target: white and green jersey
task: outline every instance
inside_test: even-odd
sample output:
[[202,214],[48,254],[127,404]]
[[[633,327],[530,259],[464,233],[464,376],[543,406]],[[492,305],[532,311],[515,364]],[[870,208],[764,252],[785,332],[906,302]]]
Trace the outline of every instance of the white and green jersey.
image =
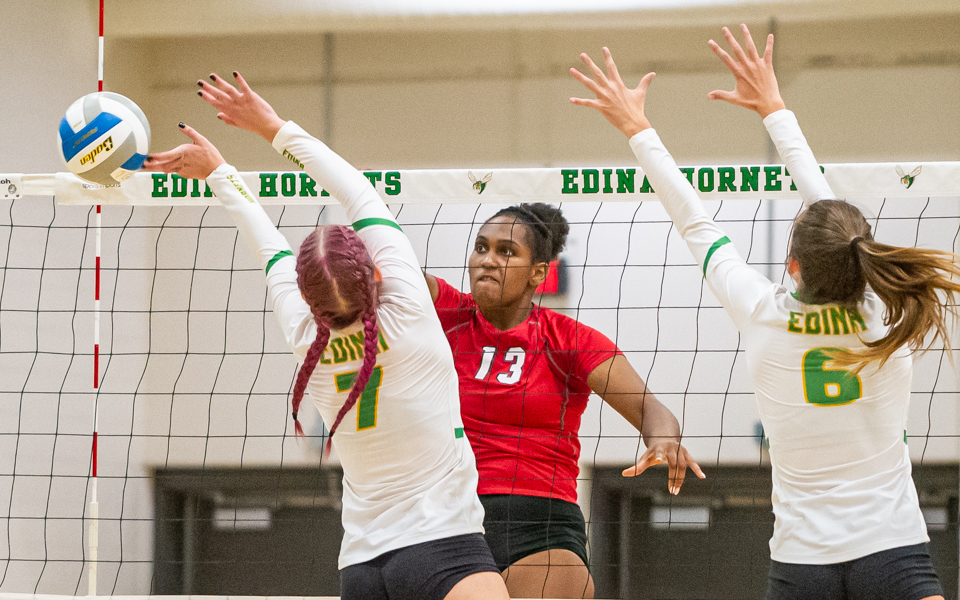
[[[855,311],[835,305],[807,305],[747,265],[728,238],[706,212],[696,193],[651,128],[635,135],[629,142],[669,215],[704,272],[709,287],[738,327],[752,376],[760,417],[769,440],[773,482],[773,508],[776,519],[770,554],[775,561],[802,564],[829,564],[847,561],[887,549],[929,541],[912,477],[905,435],[912,373],[912,356],[902,347],[879,370],[874,362],[856,375],[844,369],[826,369],[824,351],[831,348],[863,348],[861,340],[877,340],[889,330],[883,323],[884,304],[870,291]],[[768,116],[764,122],[806,204],[835,197],[822,174],[792,112],[783,109]]]
[[[339,561],[340,568],[364,562],[397,548],[463,534],[483,532],[483,510],[476,493],[478,478],[474,456],[463,430],[459,407],[458,381],[449,344],[444,335],[413,248],[368,180],[338,155],[290,121],[279,132],[272,143],[277,150],[289,156],[343,204],[354,227],[366,245],[383,278],[377,315],[380,337],[378,363],[359,401],[345,416],[332,440],[344,471],[342,520],[344,532]],[[316,337],[315,319],[299,291],[291,247],[247,190],[234,168],[224,164],[206,179],[236,221],[243,238],[257,254],[266,273],[270,301],[286,340],[301,360]],[[331,427],[362,364],[364,337],[362,323],[347,328],[331,331],[329,342],[307,387],[325,423]]]

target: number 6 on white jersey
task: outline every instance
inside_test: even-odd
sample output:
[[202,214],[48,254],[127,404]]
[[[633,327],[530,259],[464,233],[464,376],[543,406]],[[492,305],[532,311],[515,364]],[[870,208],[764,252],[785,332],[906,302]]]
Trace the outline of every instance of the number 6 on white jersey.
[[814,348],[804,353],[802,369],[803,376],[804,396],[807,403],[819,406],[837,406],[849,404],[862,397],[862,382],[859,376],[847,369],[828,369],[823,366],[831,359],[825,352],[841,350],[836,348]]

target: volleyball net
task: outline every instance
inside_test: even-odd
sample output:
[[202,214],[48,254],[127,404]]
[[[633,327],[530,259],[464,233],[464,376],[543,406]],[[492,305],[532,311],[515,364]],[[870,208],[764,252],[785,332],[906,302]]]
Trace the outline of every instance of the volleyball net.
[[[336,595],[341,485],[337,456],[321,457],[326,431],[315,411],[301,411],[306,440],[294,439],[288,399],[297,366],[268,308],[263,273],[204,182],[142,172],[117,187],[91,186],[68,174],[0,176],[0,594],[85,594]],[[540,201],[559,205],[572,226],[567,247],[540,302],[600,330],[617,343],[650,387],[681,423],[685,444],[708,474],[707,481],[688,481],[677,498],[666,493],[666,471],[657,468],[631,480],[618,475],[643,452],[638,434],[625,420],[595,397],[582,420],[580,502],[588,521],[589,551],[598,597],[737,597],[761,595],[770,558],[766,544],[771,532],[769,466],[738,333],[712,294],[641,171],[636,167],[365,172],[391,208],[427,271],[468,292],[466,264],[478,226],[505,204]],[[881,242],[956,251],[960,227],[960,163],[874,163],[823,165],[836,194],[862,206]],[[916,362],[907,436],[922,505],[934,543],[932,549],[945,589],[957,590],[957,463],[960,458],[959,384],[954,362],[936,347]],[[775,281],[782,281],[789,229],[801,203],[782,164],[683,167],[710,211],[748,262]],[[303,172],[263,172],[242,174],[294,248],[318,224],[348,222],[340,206]],[[352,349],[332,347],[345,358]]]

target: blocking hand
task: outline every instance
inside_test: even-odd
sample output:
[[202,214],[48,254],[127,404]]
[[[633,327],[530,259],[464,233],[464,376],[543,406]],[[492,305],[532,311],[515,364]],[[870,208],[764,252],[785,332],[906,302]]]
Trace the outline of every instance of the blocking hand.
[[715,90],[708,94],[709,99],[726,101],[752,110],[764,117],[775,111],[786,108],[781,98],[773,66],[773,52],[774,38],[773,34],[768,35],[765,51],[761,58],[746,25],[741,25],[746,51],[726,26],[721,30],[735,57],[732,57],[713,40],[709,40],[708,45],[730,70],[735,78],[735,89],[731,91]]
[[218,110],[217,117],[226,123],[259,135],[271,143],[279,130],[285,123],[277,114],[270,104],[253,91],[238,72],[233,73],[237,83],[237,88],[214,73],[209,76],[213,84],[198,79],[199,93],[202,99]]
[[192,143],[186,143],[168,151],[147,155],[142,170],[177,174],[190,179],[206,179],[210,173],[225,162],[218,149],[202,135],[190,126],[180,123],[179,125],[184,134],[191,138]]
[[612,124],[630,138],[638,132],[651,127],[650,123],[644,113],[645,94],[655,74],[651,72],[644,76],[636,88],[630,89],[623,82],[608,48],[604,47],[603,52],[606,64],[606,74],[585,54],[581,54],[581,58],[590,70],[593,78],[586,76],[574,68],[570,69],[571,74],[592,92],[596,95],[596,99],[571,98],[570,101],[574,104],[596,109]]

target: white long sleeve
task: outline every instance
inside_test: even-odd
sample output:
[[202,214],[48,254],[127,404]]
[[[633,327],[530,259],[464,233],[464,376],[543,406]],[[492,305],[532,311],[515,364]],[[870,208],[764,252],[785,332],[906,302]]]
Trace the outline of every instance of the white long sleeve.
[[249,190],[235,168],[224,163],[210,174],[206,181],[233,219],[244,242],[258,257],[261,267],[265,270],[270,304],[289,346],[299,358],[303,358],[316,336],[316,328],[312,313],[300,294],[295,267],[296,262],[288,241],[276,228]]
[[783,109],[769,114],[763,121],[766,128],[789,172],[806,206],[823,199],[837,199],[823,174],[800,128],[795,115],[791,110]]
[[342,204],[355,230],[365,243],[375,264],[380,269],[383,279],[380,295],[381,303],[415,301],[424,311],[433,312],[432,300],[416,255],[408,239],[379,195],[364,175],[324,144],[290,120],[279,131],[273,141],[273,148],[302,168],[328,192]]
[[277,133],[272,143],[276,150],[306,171],[328,192],[342,204],[351,222],[355,223],[368,219],[383,219],[395,223],[393,216],[364,175],[323,143],[292,121],[288,121]]
[[709,286],[738,328],[742,328],[749,320],[763,296],[772,283],[745,262],[723,231],[706,212],[697,193],[682,173],[654,130],[647,129],[630,138],[630,144],[643,170],[655,189],[662,204],[703,271]]

